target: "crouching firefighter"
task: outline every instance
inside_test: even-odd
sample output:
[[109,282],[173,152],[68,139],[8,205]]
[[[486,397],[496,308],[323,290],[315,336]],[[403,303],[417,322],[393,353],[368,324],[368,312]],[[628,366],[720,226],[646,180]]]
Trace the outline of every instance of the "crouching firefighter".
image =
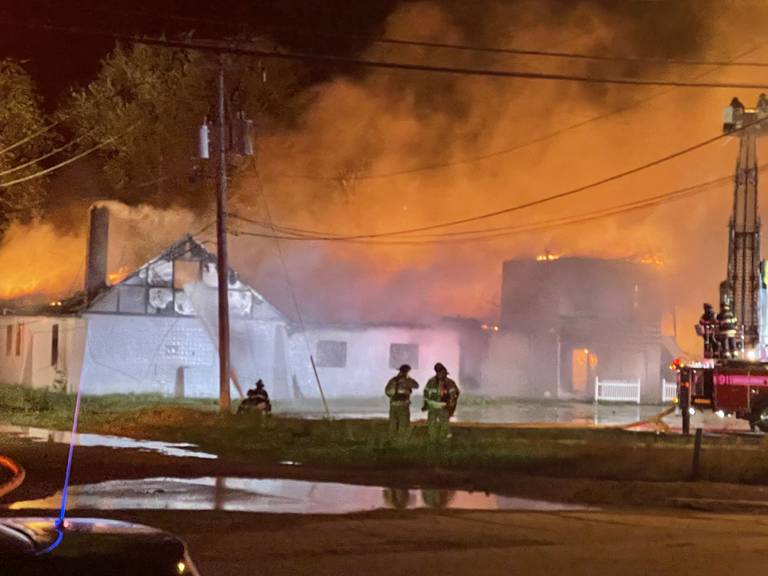
[[424,389],[424,405],[422,409],[428,411],[428,429],[430,438],[434,440],[449,438],[449,419],[454,414],[460,392],[458,387],[454,381],[448,377],[448,372],[444,365],[437,363],[434,368],[436,375],[429,380]]
[[717,316],[718,334],[718,339],[721,358],[735,358],[737,349],[736,341],[738,320],[732,311],[728,302],[724,301],[721,305],[721,309]]
[[390,400],[389,423],[389,431],[391,436],[407,436],[410,426],[410,398],[413,390],[418,389],[419,385],[413,378],[409,377],[409,373],[412,368],[407,364],[403,364],[399,369],[398,374],[389,380],[385,388],[385,394]]
[[247,396],[240,404],[237,411],[238,414],[247,412],[256,413],[260,415],[270,415],[272,407],[269,397],[263,382],[260,378],[255,385],[255,389],[248,389]]

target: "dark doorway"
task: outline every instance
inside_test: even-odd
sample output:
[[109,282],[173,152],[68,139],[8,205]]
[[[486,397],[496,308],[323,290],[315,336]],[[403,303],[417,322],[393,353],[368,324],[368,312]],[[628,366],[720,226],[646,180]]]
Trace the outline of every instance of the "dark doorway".
[[174,396],[177,398],[185,398],[185,367],[179,366],[176,371],[175,384]]

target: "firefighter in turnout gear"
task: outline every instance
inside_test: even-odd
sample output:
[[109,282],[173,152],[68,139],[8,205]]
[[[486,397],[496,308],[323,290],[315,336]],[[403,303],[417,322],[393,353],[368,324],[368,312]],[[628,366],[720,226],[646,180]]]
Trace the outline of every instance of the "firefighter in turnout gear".
[[718,356],[718,341],[717,337],[718,327],[717,317],[711,304],[706,303],[703,305],[704,311],[699,321],[699,333],[702,337],[704,341],[704,357],[709,359]]
[[731,310],[729,303],[726,301],[721,304],[721,309],[717,316],[718,334],[718,339],[721,358],[734,358],[736,355],[736,341],[738,320]]
[[267,415],[271,414],[271,403],[263,382],[260,378],[255,385],[255,389],[249,389],[247,392],[247,397],[241,402],[237,412],[239,413],[252,412],[262,415]]
[[460,392],[458,387],[454,381],[448,377],[448,372],[444,365],[437,363],[434,368],[436,375],[429,380],[424,389],[424,405],[422,410],[428,410],[428,429],[430,438],[434,440],[449,438],[449,419],[454,414]]
[[398,374],[389,380],[385,388],[385,394],[390,400],[389,423],[389,431],[391,436],[407,436],[410,426],[410,398],[413,390],[418,389],[419,386],[417,382],[408,375],[411,369],[410,365],[404,364],[399,368]]

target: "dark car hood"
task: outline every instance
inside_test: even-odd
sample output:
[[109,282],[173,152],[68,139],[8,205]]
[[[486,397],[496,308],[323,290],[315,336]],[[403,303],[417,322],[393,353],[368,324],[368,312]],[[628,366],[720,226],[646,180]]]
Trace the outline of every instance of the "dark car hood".
[[40,573],[44,569],[51,569],[50,574],[153,574],[162,575],[195,574],[194,568],[188,558],[184,543],[170,534],[148,526],[104,519],[71,518],[65,521],[63,532],[57,529],[54,518],[0,518],[0,540],[6,544],[0,546],[0,574],[5,574],[5,569],[13,567],[13,574],[27,574]]

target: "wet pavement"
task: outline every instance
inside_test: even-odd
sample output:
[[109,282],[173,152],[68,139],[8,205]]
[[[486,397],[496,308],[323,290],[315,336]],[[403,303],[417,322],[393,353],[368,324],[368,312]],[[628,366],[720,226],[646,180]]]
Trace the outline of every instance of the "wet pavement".
[[[499,399],[488,399],[462,405],[461,399],[456,414],[452,421],[458,423],[543,424],[599,426],[623,426],[651,419],[672,405],[599,404],[571,401],[542,401]],[[388,418],[387,403],[377,399],[329,399],[329,408],[334,419],[357,418]],[[747,422],[731,418],[720,418],[712,413],[699,413],[693,418],[692,427],[700,426],[713,431],[734,430],[741,431],[750,430]],[[324,418],[323,405],[310,401],[298,401],[276,407],[275,413],[307,418]],[[416,421],[426,418],[420,410],[421,400],[416,397],[411,407],[411,420]],[[679,429],[682,423],[679,415],[671,414],[662,420],[673,429]]]
[[[662,411],[667,406],[651,405],[635,405],[621,404],[596,406],[592,403],[580,402],[532,401],[528,400],[488,399],[488,401],[462,405],[460,400],[453,422],[503,423],[581,423],[593,425],[623,425],[652,417]],[[388,418],[388,407],[385,401],[378,399],[329,399],[328,404],[333,419],[358,418]],[[322,405],[309,401],[297,401],[276,406],[275,413],[308,418],[321,418],[325,416]],[[413,421],[425,418],[425,414],[421,410],[421,399],[417,398],[411,405],[411,417]]]
[[[187,457],[209,459],[217,459],[216,455],[197,450],[197,445],[186,443],[171,443],[158,441],[142,440],[118,436],[78,433],[76,437],[76,445],[87,447],[104,447],[124,449],[137,449],[142,451],[156,453],[174,457]],[[57,431],[43,428],[9,425],[0,425],[0,435],[8,435],[32,440],[38,442],[50,442],[69,445],[71,437],[71,431]]]
[[[68,509],[73,510],[185,510],[309,514],[341,514],[386,509],[418,509],[427,508],[471,510],[562,511],[588,510],[585,506],[504,496],[486,493],[437,489],[405,489],[323,482],[277,479],[259,479],[228,477],[206,477],[190,479],[160,477],[138,480],[117,480],[71,487],[68,497]],[[13,510],[37,510],[58,509],[61,503],[61,492],[46,498],[12,503],[6,507]]]

